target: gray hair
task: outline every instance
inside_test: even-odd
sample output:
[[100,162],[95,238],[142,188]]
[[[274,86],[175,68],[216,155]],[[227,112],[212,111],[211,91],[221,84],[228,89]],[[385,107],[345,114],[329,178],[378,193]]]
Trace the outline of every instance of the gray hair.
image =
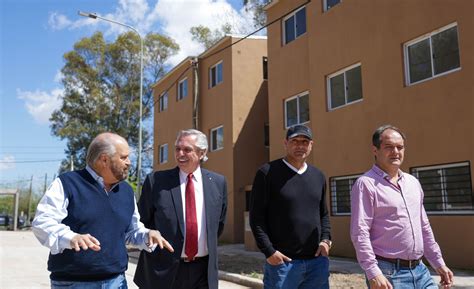
[[111,157],[116,153],[116,145],[119,140],[122,140],[126,142],[124,138],[114,133],[106,132],[107,133],[102,133],[96,136],[90,144],[87,151],[86,160],[87,165],[92,167],[99,157],[103,154],[105,154]]
[[392,125],[388,124],[387,125],[379,126],[381,127],[377,128],[373,134],[372,139],[372,143],[374,147],[380,148],[381,142],[381,137],[384,131],[388,129],[395,131],[401,135],[405,143],[406,139],[406,137],[404,133],[398,128]]
[[202,161],[203,162],[207,161],[208,159],[207,155],[208,147],[208,143],[206,135],[202,132],[198,130],[194,129],[188,129],[184,130],[181,130],[178,134],[175,142],[175,146],[176,146],[180,138],[187,136],[194,136],[196,137],[196,141],[195,146],[202,151],[204,151],[204,155]]

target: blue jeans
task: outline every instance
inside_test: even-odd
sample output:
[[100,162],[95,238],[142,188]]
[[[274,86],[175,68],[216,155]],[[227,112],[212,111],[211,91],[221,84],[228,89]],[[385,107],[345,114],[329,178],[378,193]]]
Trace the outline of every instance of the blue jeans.
[[114,278],[100,281],[83,282],[75,281],[59,281],[51,280],[51,289],[128,289],[128,288],[124,272],[123,273]]
[[329,261],[328,257],[320,256],[314,258],[305,260],[301,259],[283,263],[275,266],[265,263],[264,270],[264,289],[329,289]]
[[395,264],[377,259],[378,265],[384,275],[389,281],[393,285],[394,289],[438,289],[438,287],[431,276],[429,271],[427,267],[422,263],[412,269],[404,267],[399,267]]

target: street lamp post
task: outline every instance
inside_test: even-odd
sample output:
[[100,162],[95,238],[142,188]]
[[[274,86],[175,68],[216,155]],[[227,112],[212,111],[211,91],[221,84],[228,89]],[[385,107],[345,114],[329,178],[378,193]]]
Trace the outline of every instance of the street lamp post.
[[143,89],[143,39],[141,35],[135,27],[110,19],[105,18],[93,13],[79,11],[78,14],[81,16],[88,17],[94,19],[99,19],[120,25],[128,28],[135,32],[139,36],[140,42],[140,91],[139,116],[139,132],[138,149],[137,172],[137,192],[139,195],[141,184],[140,186],[141,178],[141,170],[142,138],[142,113],[143,109],[142,105]]

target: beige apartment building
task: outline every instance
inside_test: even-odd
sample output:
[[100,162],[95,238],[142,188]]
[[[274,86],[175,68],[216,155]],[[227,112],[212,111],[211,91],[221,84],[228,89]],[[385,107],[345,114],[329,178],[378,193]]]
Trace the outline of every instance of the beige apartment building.
[[472,182],[474,154],[474,121],[473,117],[474,81],[474,1],[458,0],[443,1],[437,0],[315,0],[311,1],[293,0],[274,0],[265,7],[269,23],[276,21],[268,27],[269,91],[270,159],[281,157],[285,153],[280,143],[288,126],[303,122],[313,129],[315,144],[310,162],[323,170],[327,177],[334,255],[355,257],[355,253],[349,236],[350,216],[350,188],[355,179],[372,166],[371,135],[379,125],[392,124],[402,129],[407,135],[405,161],[402,169],[418,177],[425,191],[425,204],[434,233],[449,267],[474,269],[474,207]]
[[186,58],[155,84],[153,89],[155,102],[154,111],[154,170],[170,169],[176,166],[174,155],[174,145],[177,133],[180,129],[196,128],[204,132],[208,137],[209,144],[208,161],[203,164],[204,168],[217,172],[226,176],[228,187],[228,207],[227,218],[222,240],[229,242],[244,242],[244,213],[246,206],[246,192],[253,181],[254,175],[259,166],[268,160],[268,139],[264,139],[268,129],[268,112],[266,68],[267,43],[265,37],[249,37],[242,41],[242,37],[226,36],[200,56]]

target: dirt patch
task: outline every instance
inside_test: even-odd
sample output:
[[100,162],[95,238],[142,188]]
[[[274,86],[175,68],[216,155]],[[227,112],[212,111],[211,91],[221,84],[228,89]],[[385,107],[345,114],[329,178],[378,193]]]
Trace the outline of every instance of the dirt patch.
[[[219,257],[219,270],[243,275],[263,280],[263,266],[264,264],[261,259],[247,256],[232,255],[232,256],[221,254]],[[355,288],[353,289],[366,288],[365,279],[364,274],[349,274],[332,272],[330,276],[330,288],[346,289]]]

